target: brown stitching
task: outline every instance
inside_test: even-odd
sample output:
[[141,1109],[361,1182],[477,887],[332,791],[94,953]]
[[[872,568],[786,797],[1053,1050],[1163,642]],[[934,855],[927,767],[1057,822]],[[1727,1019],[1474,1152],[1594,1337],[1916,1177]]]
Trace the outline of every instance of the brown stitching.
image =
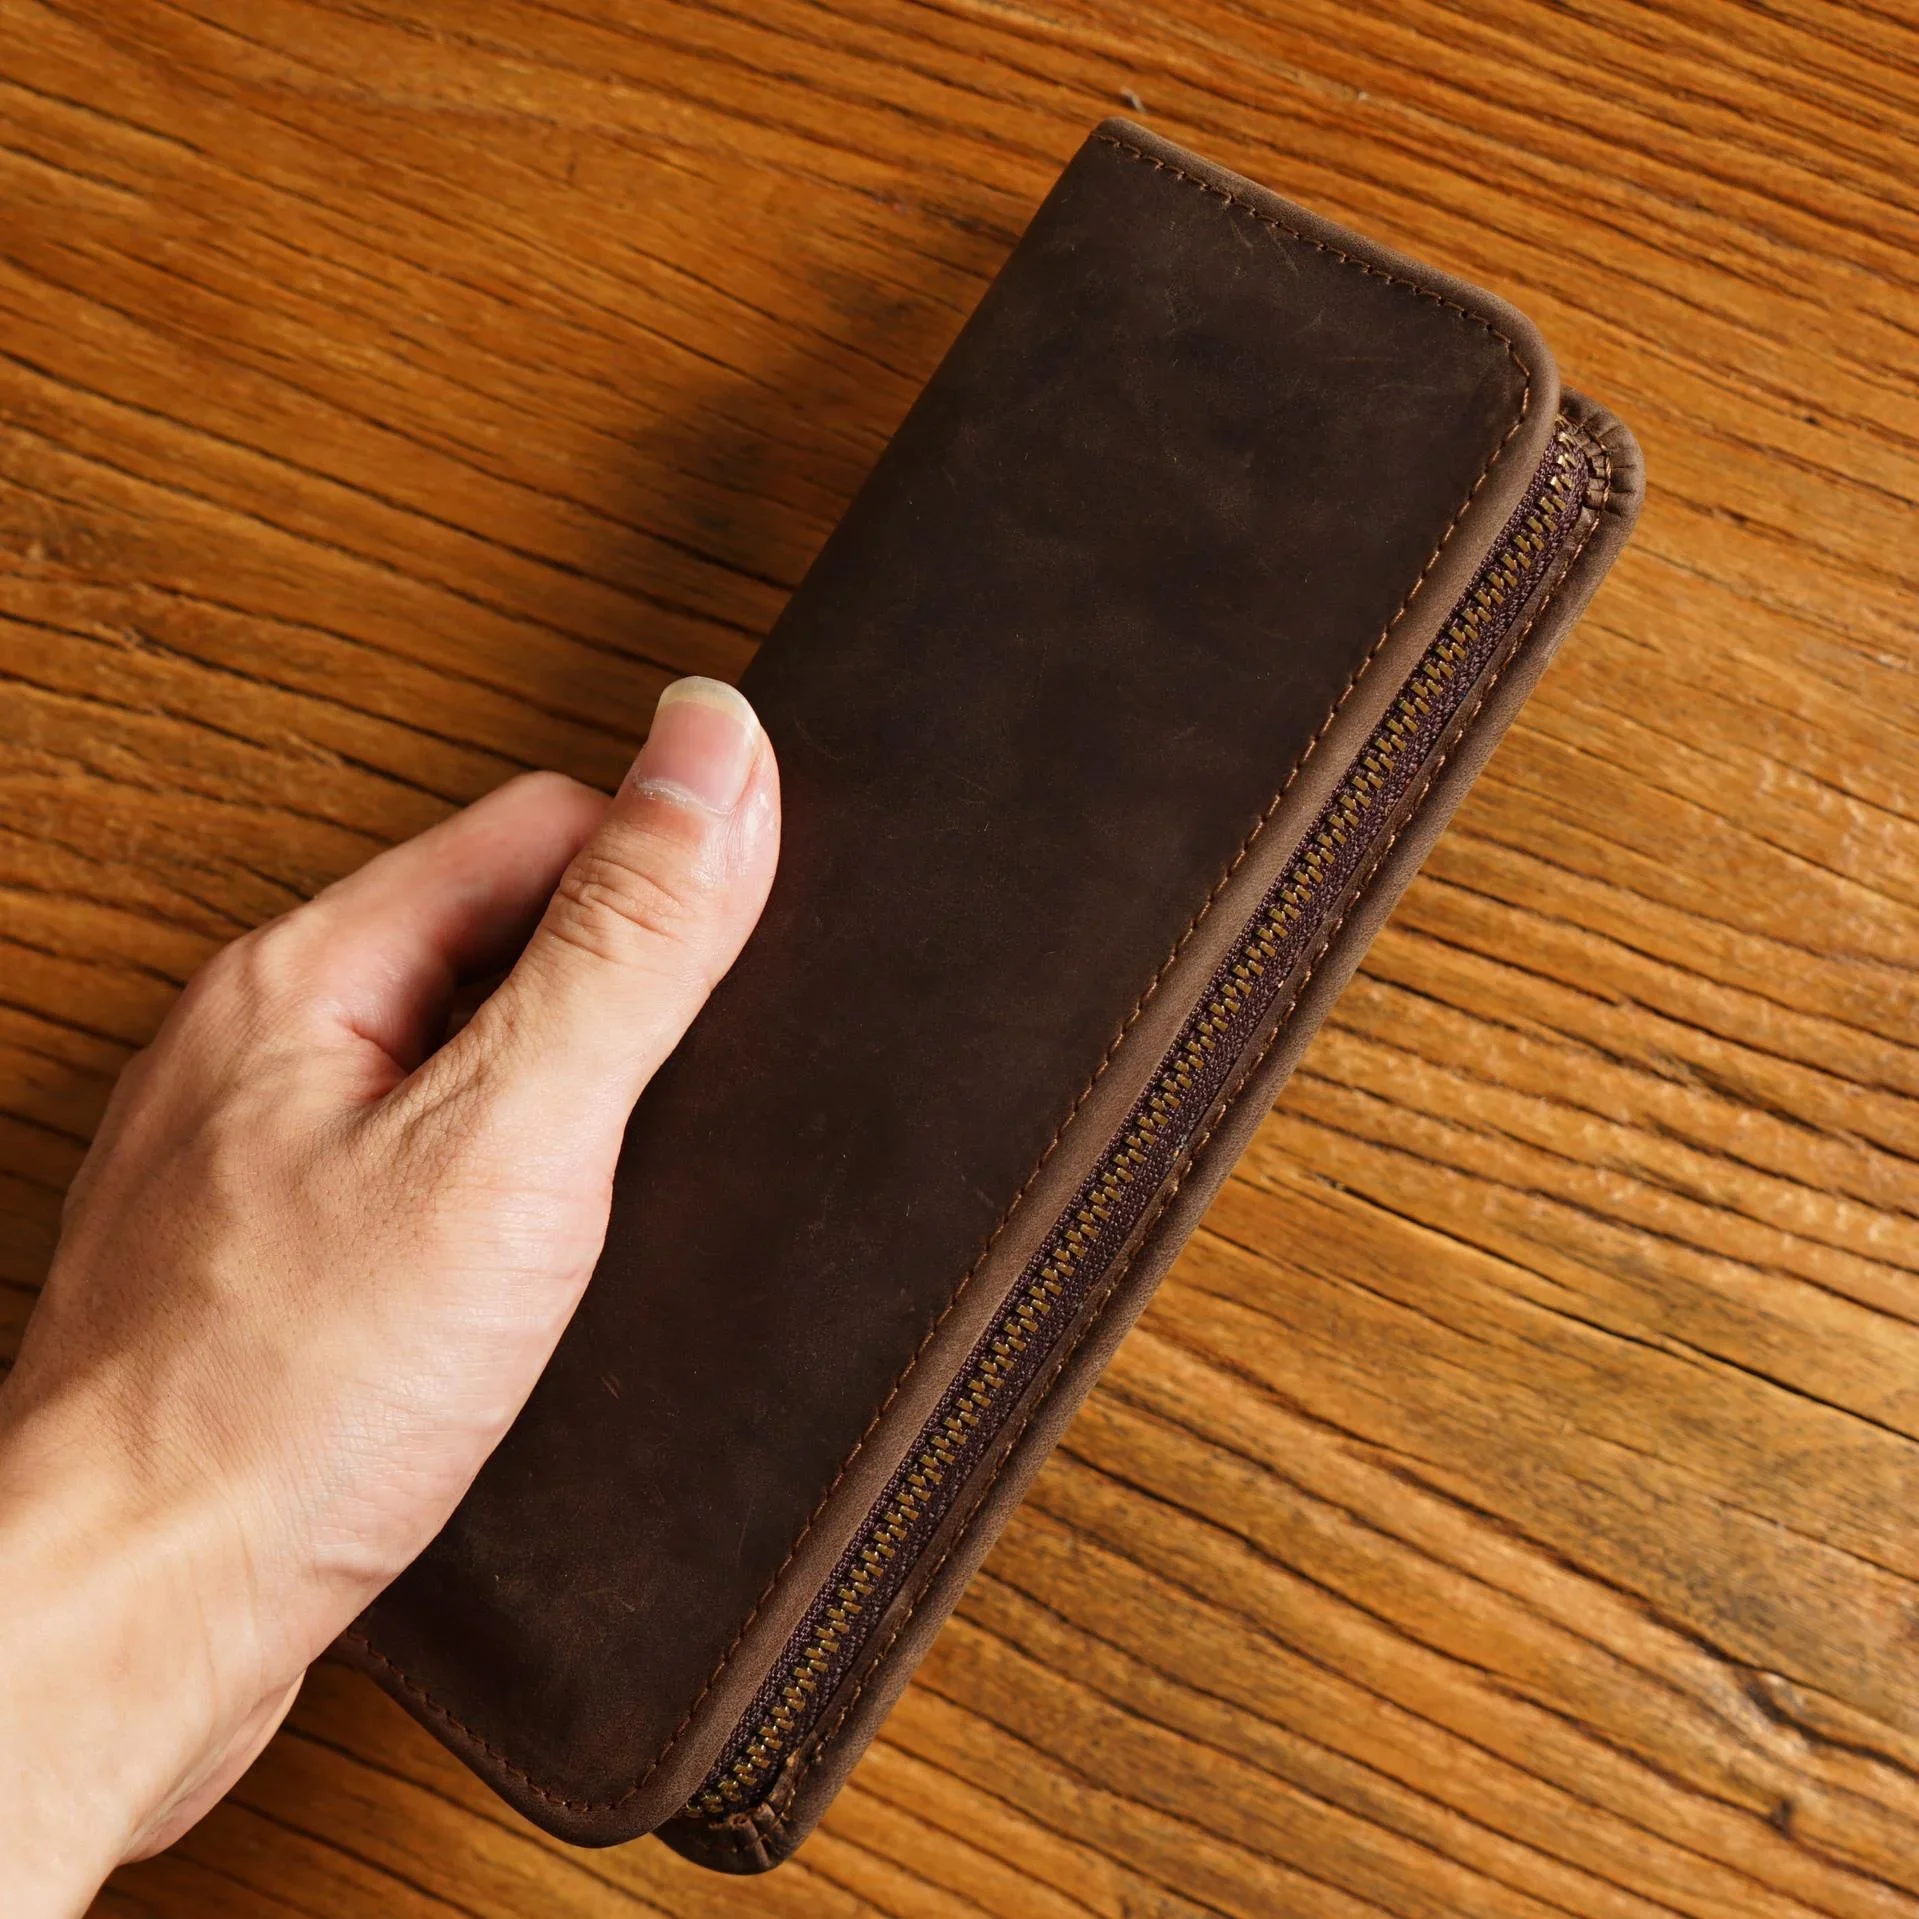
[[1404,288],[1461,316],[1500,340],[1530,386],[1530,370],[1518,354],[1515,342],[1483,316],[1430,287],[1355,256],[1326,240],[1313,237],[1263,209],[1258,203],[1113,135],[1101,132],[1093,136],[1096,141],[1190,184],[1250,214],[1253,218],[1307,247],[1330,256],[1367,275]]
[[1319,944],[1270,1034],[1223,1095],[1211,1122],[1198,1135],[1140,1230],[1132,1251],[1101,1287],[1080,1327],[1048,1371],[995,1466],[887,1638],[869,1658],[866,1669],[830,1726],[810,1743],[811,1756],[795,1765],[782,1785],[788,1803],[767,1824],[766,1833],[778,1833],[787,1825],[801,1775],[816,1763],[849,1718],[870,1679],[876,1676],[922,1602],[931,1595],[943,1565],[968,1535],[976,1518],[1016,1456],[1025,1433],[1045,1406],[1055,1384],[1100,1321],[1105,1308],[1148,1243],[1153,1230],[1213,1136],[1288,1027],[1293,1012],[1347,920],[1367,896],[1398,841],[1418,815],[1432,787],[1539,622],[1545,616],[1607,512],[1612,495],[1612,462],[1602,443],[1582,428],[1581,433],[1598,458],[1602,491],[1591,518],[1553,581],[1456,727],[1452,744],[1436,757],[1392,832],[1387,836],[1347,904]]
[[1411,587],[1354,670],[1316,732],[1301,751],[1283,783],[1142,992],[1029,1172],[830,1482],[738,1630],[655,1758],[635,1783],[610,1801],[575,1801],[544,1788],[488,1739],[467,1725],[355,1628],[346,1635],[436,1717],[465,1737],[544,1802],[577,1812],[611,1812],[641,1792],[667,1761],[775,1592],[837,1491],[953,1311],[958,1307],[992,1250],[1175,962],[1251,851],[1365,674],[1393,635],[1505,451],[1530,414],[1533,375],[1511,339],[1488,319],[1433,289],[1372,264],[1290,226],[1240,196],[1102,132],[1094,139],[1214,196],[1303,245],[1453,311],[1502,343],[1522,377],[1522,393],[1515,417],[1444,529]]

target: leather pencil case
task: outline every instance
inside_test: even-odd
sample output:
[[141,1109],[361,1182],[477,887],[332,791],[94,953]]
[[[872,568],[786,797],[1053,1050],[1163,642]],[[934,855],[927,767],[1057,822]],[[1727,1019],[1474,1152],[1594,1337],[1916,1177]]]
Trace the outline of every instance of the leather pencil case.
[[517,1808],[564,1839],[604,1845],[655,1831],[688,1857],[738,1873],[778,1863],[817,1822],[1036,1470],[1248,1138],[1387,911],[1626,537],[1641,495],[1637,450],[1615,419],[1564,390],[1536,329],[1500,300],[1371,244],[1127,122],[1109,121],[1072,159],[808,574],[744,680],[780,757],[787,815],[782,865],[759,931],[631,1118],[599,1271],[522,1415],[438,1539],[356,1626],[344,1649]]

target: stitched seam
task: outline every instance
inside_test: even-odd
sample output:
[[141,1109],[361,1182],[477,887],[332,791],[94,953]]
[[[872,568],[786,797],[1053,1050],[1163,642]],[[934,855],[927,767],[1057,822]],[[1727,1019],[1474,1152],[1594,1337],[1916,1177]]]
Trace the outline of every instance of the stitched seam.
[[1451,744],[1435,758],[1397,824],[1374,856],[1358,886],[1319,944],[1271,1032],[1223,1095],[1212,1120],[1197,1137],[1143,1225],[1132,1251],[1101,1287],[1082,1324],[1050,1368],[996,1464],[900,1618],[877,1651],[830,1727],[811,1743],[810,1756],[796,1765],[784,1784],[787,1803],[765,1828],[778,1834],[788,1822],[800,1780],[838,1734],[870,1680],[881,1671],[893,1647],[923,1601],[932,1594],[944,1564],[965,1539],[997,1483],[1015,1460],[1026,1431],[1048,1402],[1055,1384],[1103,1318],[1104,1310],[1147,1245],[1157,1223],[1199,1161],[1201,1153],[1288,1028],[1294,1010],[1347,920],[1366,898],[1398,841],[1415,821],[1430,790],[1542,617],[1546,615],[1606,513],[1611,499],[1611,461],[1594,435],[1584,434],[1601,462],[1604,492],[1559,572],[1457,726]]
[[1512,339],[1482,315],[1429,286],[1349,253],[1332,242],[1309,235],[1236,192],[1118,137],[1101,132],[1093,136],[1099,143],[1183,181],[1250,214],[1254,219],[1303,245],[1342,262],[1369,276],[1408,290],[1461,316],[1500,340],[1530,386],[1530,370],[1520,356]]
[[1326,716],[1293,763],[1285,779],[1138,998],[1040,1154],[819,1499],[738,1630],[656,1756],[633,1784],[609,1800],[572,1800],[545,1787],[490,1740],[463,1721],[355,1627],[346,1635],[441,1723],[461,1735],[545,1803],[578,1812],[612,1812],[644,1790],[668,1759],[768,1604],[838,1490],[971,1284],[1161,984],[1249,854],[1365,675],[1397,629],[1509,445],[1529,417],[1534,376],[1511,338],[1485,317],[1433,289],[1364,260],[1286,224],[1247,199],[1117,138],[1100,132],[1095,140],[1207,193],[1303,245],[1454,312],[1500,342],[1522,377],[1522,393],[1515,417],[1442,532],[1410,588],[1353,671]]

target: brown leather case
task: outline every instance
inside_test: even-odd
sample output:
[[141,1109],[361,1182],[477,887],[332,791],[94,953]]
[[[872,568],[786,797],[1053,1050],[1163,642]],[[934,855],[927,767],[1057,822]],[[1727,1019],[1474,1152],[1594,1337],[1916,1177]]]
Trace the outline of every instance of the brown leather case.
[[788,828],[774,896],[747,951],[632,1117],[600,1271],[523,1415],[438,1539],[350,1634],[346,1650],[517,1808],[565,1839],[604,1845],[657,1829],[683,1854],[732,1872],[776,1864],[818,1820],[1034,1472],[1218,1185],[1379,923],[1624,539],[1640,498],[1640,462],[1623,427],[1560,385],[1536,330],[1499,300],[1374,246],[1126,122],[1110,121],[1071,162],[800,588],[745,680],[782,763]]

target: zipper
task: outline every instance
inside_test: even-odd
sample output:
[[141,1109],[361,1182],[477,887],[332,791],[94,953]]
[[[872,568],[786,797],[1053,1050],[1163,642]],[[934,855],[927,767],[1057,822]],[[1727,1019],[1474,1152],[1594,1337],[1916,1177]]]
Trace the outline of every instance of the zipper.
[[1562,418],[1544,461],[1493,550],[1223,960],[1141,1095],[960,1370],[825,1583],[681,1816],[716,1821],[748,1812],[766,1798],[786,1761],[804,1743],[868,1643],[871,1632],[1076,1315],[1117,1261],[1295,972],[1441,738],[1562,551],[1585,505],[1594,462],[1581,438]]

